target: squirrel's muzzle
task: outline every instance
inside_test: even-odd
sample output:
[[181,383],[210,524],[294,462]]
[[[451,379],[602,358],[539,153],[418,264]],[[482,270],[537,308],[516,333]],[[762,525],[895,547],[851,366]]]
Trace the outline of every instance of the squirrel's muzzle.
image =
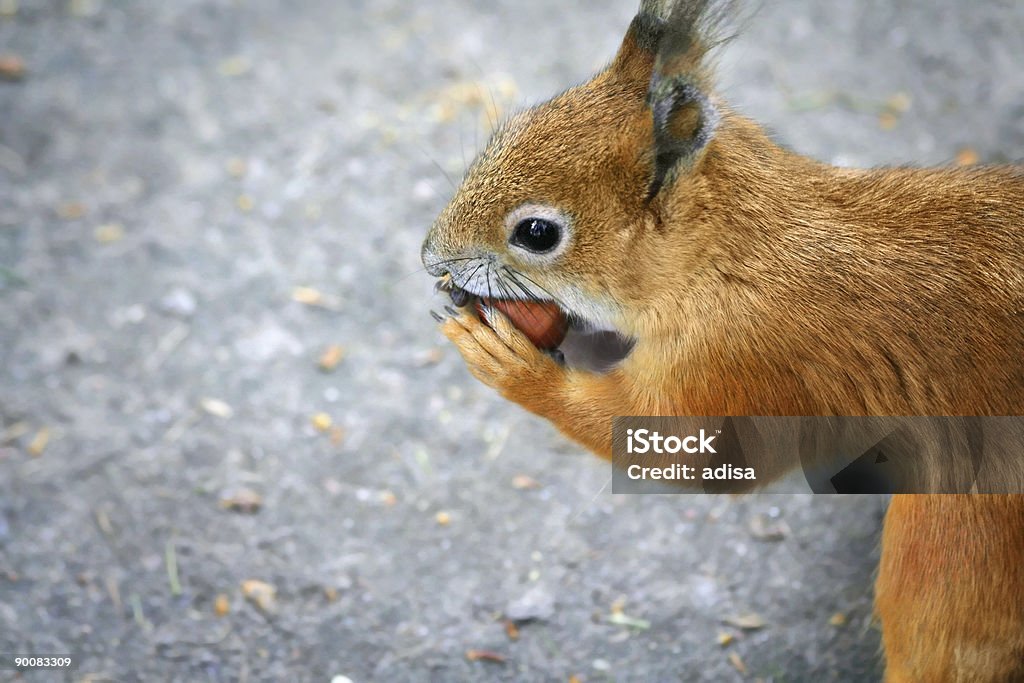
[[439,256],[433,248],[431,237],[428,235],[423,244],[421,251],[421,260],[425,269],[432,277],[441,277],[450,273],[445,266],[444,260]]

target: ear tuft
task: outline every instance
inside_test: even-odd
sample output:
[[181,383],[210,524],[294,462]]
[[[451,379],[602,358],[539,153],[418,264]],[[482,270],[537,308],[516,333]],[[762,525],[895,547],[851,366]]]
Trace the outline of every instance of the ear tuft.
[[611,70],[619,75],[622,79],[636,83],[641,93],[645,84],[649,82],[658,48],[664,32],[665,23],[663,19],[651,14],[640,13],[634,17],[624,38],[621,46],[611,66]]

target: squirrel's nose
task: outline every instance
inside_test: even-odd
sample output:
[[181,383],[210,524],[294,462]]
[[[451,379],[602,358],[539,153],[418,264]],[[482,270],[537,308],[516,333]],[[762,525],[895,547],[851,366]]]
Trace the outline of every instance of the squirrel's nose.
[[421,251],[421,260],[427,272],[434,277],[440,277],[448,274],[448,270],[444,265],[444,261],[436,252],[433,247],[432,241],[429,235],[424,242]]

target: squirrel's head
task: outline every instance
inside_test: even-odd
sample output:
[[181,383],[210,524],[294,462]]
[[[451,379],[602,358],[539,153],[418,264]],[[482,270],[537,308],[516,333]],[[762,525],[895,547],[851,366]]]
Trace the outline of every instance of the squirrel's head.
[[655,2],[643,2],[613,62],[592,80],[505,121],[473,164],[454,198],[437,219],[423,244],[422,259],[430,275],[449,276],[453,285],[475,295],[490,298],[554,300],[574,321],[630,333],[622,311],[644,301],[636,263],[656,253],[663,225],[660,216],[670,205],[673,216],[686,209],[679,202],[694,202],[700,181],[700,168],[720,117],[709,92],[710,79],[703,59],[711,43],[707,29],[715,14],[712,1],[683,0],[667,11],[659,11]]

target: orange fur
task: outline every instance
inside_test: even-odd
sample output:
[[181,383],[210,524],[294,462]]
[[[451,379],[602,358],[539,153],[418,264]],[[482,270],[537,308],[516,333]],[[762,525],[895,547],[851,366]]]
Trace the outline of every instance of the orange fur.
[[[637,342],[621,365],[604,374],[564,369],[532,347],[504,320],[491,331],[470,315],[447,320],[442,329],[459,346],[473,374],[604,458],[610,457],[612,418],[625,415],[1000,415],[1024,413],[1024,170],[1017,168],[847,170],[830,167],[779,148],[757,126],[708,93],[720,117],[709,142],[671,169],[665,184],[647,196],[657,164],[656,133],[647,94],[652,77],[685,77],[702,86],[707,80],[697,40],[683,57],[657,55],[635,22],[613,64],[594,79],[508,121],[471,169],[463,186],[435,224],[423,248],[428,268],[468,254],[514,267],[560,301],[578,302],[580,318],[596,317]],[[890,681],[1024,681],[1024,496],[901,496],[892,501],[885,528],[877,600]],[[573,220],[573,241],[557,264],[540,266],[518,260],[505,243],[504,216],[528,201],[557,207]],[[670,131],[693,131],[702,113],[684,107]]]

